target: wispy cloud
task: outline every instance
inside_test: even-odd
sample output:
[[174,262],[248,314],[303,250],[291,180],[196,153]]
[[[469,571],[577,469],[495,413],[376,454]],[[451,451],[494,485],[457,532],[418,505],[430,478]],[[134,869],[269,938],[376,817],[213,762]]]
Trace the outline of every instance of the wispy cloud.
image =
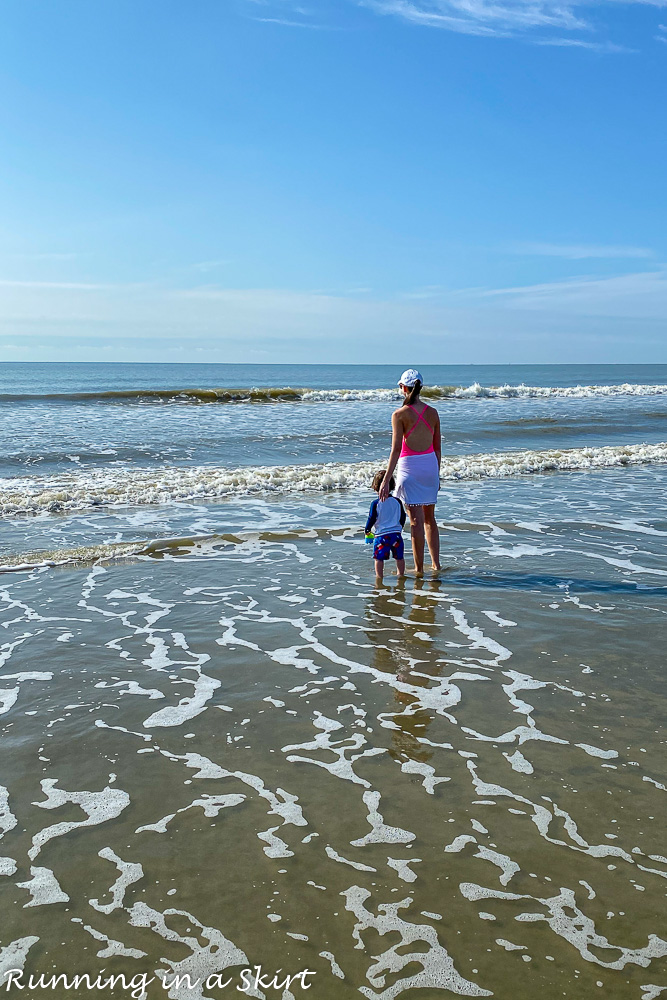
[[459,31],[472,34],[510,35],[529,28],[585,29],[588,24],[574,13],[574,3],[563,0],[507,0],[503,4],[490,0],[359,0],[360,4],[383,14],[396,16],[413,23]]
[[[538,45],[578,48],[605,54],[634,52],[635,50],[609,40],[594,38],[600,18],[594,23],[581,12],[585,6],[601,9],[613,2],[648,5],[660,8],[667,6],[667,0],[338,0],[337,7],[353,6],[366,8],[378,14],[399,19],[412,24],[483,37],[520,38]],[[247,0],[258,13],[255,20],[295,27],[326,27],[321,22],[321,7],[315,12],[294,0]],[[667,42],[667,36],[663,37],[661,25],[656,39]]]
[[607,41],[603,42],[596,42],[573,38],[556,37],[552,38],[532,38],[534,44],[549,46],[573,47],[586,49],[604,54],[623,53],[636,53],[638,50]]
[[665,357],[664,329],[667,318],[667,269],[602,279],[589,278],[524,287],[452,291],[423,288],[416,291],[435,294],[418,299],[294,289],[154,286],[149,284],[93,284],[3,281],[0,298],[0,358],[8,356],[12,344],[12,359],[99,359],[100,355],[118,360],[189,360],[198,349],[212,360],[247,361],[249,357],[269,361],[367,361],[369,347],[389,358],[405,356],[406,344],[418,343],[421,358],[441,362],[445,356],[450,363],[526,361],[654,361]]
[[[531,29],[552,28],[571,30],[591,30],[593,25],[579,14],[578,8],[583,5],[582,0],[493,0],[356,0],[360,5],[368,7],[382,14],[397,16],[413,23],[464,31],[471,34],[516,35]],[[584,40],[557,38],[551,39],[533,38],[538,44],[583,45],[587,47],[605,47],[607,51],[626,51],[623,47],[605,43],[588,43]],[[659,7],[667,6],[667,0],[621,0],[627,4],[638,3]]]
[[247,0],[258,13],[252,16],[253,20],[261,23],[274,24],[285,27],[321,30],[328,29],[329,25],[322,22],[322,9],[316,11],[293,0]]
[[634,319],[656,319],[664,323],[667,318],[667,271],[664,267],[652,271],[624,274],[606,278],[587,277],[570,280],[528,286],[487,290],[481,293],[481,298],[494,300],[513,310],[531,310],[555,314],[568,314],[582,317],[591,316]]
[[649,258],[653,256],[653,252],[649,249],[635,246],[617,245],[593,245],[583,244],[565,245],[534,242],[522,243],[511,244],[505,249],[510,253],[525,256],[536,256],[559,257],[575,260],[592,259],[630,259]]
[[327,26],[323,24],[319,24],[311,22],[297,21],[282,18],[256,17],[252,19],[261,23],[267,23],[280,25],[288,27],[305,28],[309,29],[322,30],[327,28]]

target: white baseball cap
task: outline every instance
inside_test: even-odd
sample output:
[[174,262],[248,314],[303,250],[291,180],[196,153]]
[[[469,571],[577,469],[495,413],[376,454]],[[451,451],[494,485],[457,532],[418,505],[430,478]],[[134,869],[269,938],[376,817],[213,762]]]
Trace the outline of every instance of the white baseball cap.
[[415,369],[406,369],[401,376],[397,384],[406,386],[407,387],[413,387],[417,381],[423,384],[423,378],[420,372]]

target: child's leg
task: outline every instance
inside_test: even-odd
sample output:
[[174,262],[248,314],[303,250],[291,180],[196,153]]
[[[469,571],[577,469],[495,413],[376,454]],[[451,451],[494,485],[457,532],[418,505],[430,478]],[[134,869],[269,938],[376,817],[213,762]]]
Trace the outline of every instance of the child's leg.
[[376,576],[376,580],[383,580],[384,564],[390,553],[390,544],[388,541],[389,536],[376,536],[373,549],[374,561]]
[[397,569],[397,576],[401,577],[405,576],[404,542],[402,536],[400,534],[395,537],[392,547],[392,553],[396,561]]

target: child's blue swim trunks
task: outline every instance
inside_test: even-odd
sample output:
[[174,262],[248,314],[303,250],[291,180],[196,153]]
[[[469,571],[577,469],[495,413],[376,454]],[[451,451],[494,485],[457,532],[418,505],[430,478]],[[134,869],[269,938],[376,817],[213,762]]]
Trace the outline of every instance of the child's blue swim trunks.
[[374,559],[384,561],[388,559],[391,553],[397,561],[403,559],[404,555],[404,547],[403,538],[401,533],[392,533],[374,537],[373,553]]

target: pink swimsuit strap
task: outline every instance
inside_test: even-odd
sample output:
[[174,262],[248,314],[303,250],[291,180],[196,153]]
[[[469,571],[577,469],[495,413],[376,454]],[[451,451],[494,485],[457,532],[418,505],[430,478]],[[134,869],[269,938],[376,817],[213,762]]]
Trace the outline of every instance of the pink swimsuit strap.
[[[432,433],[433,438],[435,437],[435,431],[424,417],[427,406],[425,403],[424,408],[418,415],[417,420],[410,430],[404,436],[400,457],[429,454],[434,452],[433,440],[429,448],[424,451],[416,451],[410,448],[407,443],[407,439],[415,429],[420,420],[427,426]],[[409,408],[417,413],[415,408],[409,404]]]

